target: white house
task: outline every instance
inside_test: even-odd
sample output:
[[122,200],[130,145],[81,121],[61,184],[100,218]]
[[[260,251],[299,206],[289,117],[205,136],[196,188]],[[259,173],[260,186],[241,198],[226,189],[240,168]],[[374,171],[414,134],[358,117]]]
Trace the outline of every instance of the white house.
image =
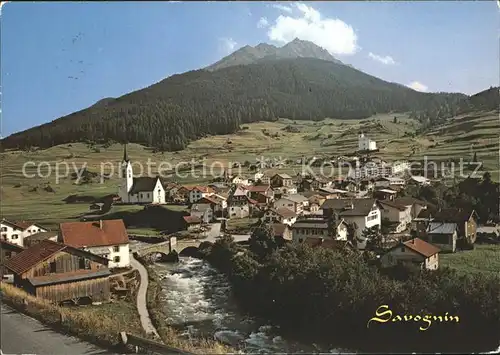
[[231,181],[232,184],[243,185],[249,186],[249,182],[248,178],[245,177],[240,175],[236,175],[238,176],[233,177]]
[[276,209],[271,209],[267,210],[262,218],[263,221],[267,223],[279,223],[286,224],[290,226],[294,224],[297,218],[297,214],[290,209],[283,207]]
[[260,172],[257,172],[254,174],[253,181],[255,181],[255,182],[262,179],[264,177],[264,173],[263,173],[259,171]]
[[365,133],[360,133],[358,141],[358,150],[361,151],[368,151],[377,150],[376,142],[370,139],[363,134]]
[[215,192],[212,188],[204,186],[194,186],[189,192],[189,201],[190,203],[194,203],[205,197],[211,196],[211,195],[215,194]]
[[408,171],[410,170],[410,166],[409,162],[405,160],[406,161],[397,161],[393,162],[390,164],[391,168],[391,174],[394,175],[398,175],[403,174]]
[[305,218],[298,219],[291,227],[292,231],[292,240],[296,242],[302,242],[310,238],[323,238],[335,240],[342,240],[347,241],[348,238],[347,233],[347,224],[342,220],[336,221],[330,224],[329,224],[327,220],[321,217],[309,217]]
[[382,200],[379,201],[383,208],[381,211],[382,215],[382,218],[387,218],[392,225],[393,223],[393,232],[399,233],[407,229],[411,225],[412,217],[412,205],[405,205],[397,203],[393,201]]
[[404,186],[406,182],[404,179],[396,177],[379,177],[375,182],[374,184],[376,188],[386,187],[390,187],[392,186],[396,187],[400,187]]
[[432,270],[437,270],[439,266],[439,253],[440,249],[418,238],[414,238],[414,239],[398,244],[385,252],[380,259],[382,267],[390,267],[407,263],[418,265],[423,269]]
[[124,151],[124,156],[121,165],[122,170],[121,173],[122,184],[119,188],[118,193],[122,203],[129,203],[133,204],[138,203],[145,203],[164,204],[166,203],[165,190],[159,177],[134,177],[132,166],[128,158],[125,144]]
[[274,208],[277,209],[281,208],[285,208],[289,209],[293,211],[297,214],[303,213],[304,209],[309,206],[309,200],[305,197],[301,195],[293,194],[294,195],[289,195],[279,199],[274,202]]
[[0,233],[1,239],[6,241],[20,246],[24,246],[24,238],[37,233],[49,231],[42,226],[36,223],[25,221],[9,221],[3,218],[0,222]]
[[89,222],[73,222],[61,223],[59,232],[58,241],[67,245],[77,248],[85,250],[108,259],[110,268],[130,267],[130,255],[129,238],[123,221],[121,220],[104,220]]
[[[327,199],[322,205],[323,215],[327,218],[337,217],[354,226],[354,236],[358,239],[362,239],[363,231],[368,228],[376,227],[380,228],[381,224],[381,206],[375,199],[365,198],[363,199]],[[367,240],[359,242],[358,243],[357,248],[364,249]]]

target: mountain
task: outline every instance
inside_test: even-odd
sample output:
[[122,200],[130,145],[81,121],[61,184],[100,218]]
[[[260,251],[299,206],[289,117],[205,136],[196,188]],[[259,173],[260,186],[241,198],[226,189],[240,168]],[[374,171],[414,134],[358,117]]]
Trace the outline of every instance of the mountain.
[[247,45],[207,67],[206,70],[213,71],[233,66],[252,64],[272,60],[299,58],[314,58],[333,62],[341,64],[341,62],[335,58],[326,50],[309,41],[305,41],[297,38],[282,47],[278,47],[265,43],[261,43],[254,47]]
[[464,101],[462,109],[463,111],[468,110],[483,110],[488,111],[495,110],[499,110],[500,106],[500,87],[492,87],[488,89],[471,96]]
[[[2,149],[8,148],[49,147],[54,145],[80,141],[104,142],[108,141],[131,142],[154,146],[161,150],[181,150],[191,141],[207,135],[228,134],[237,131],[242,123],[276,119],[282,117],[294,119],[320,120],[327,117],[343,119],[359,119],[369,117],[375,113],[425,111],[428,116],[437,111],[441,117],[454,115],[458,104],[466,96],[462,94],[432,93],[421,93],[398,84],[390,83],[340,63],[312,58],[292,58],[260,61],[254,64],[232,66],[214,71],[198,70],[172,76],[148,87],[111,100],[106,100],[106,105],[95,105],[45,124],[9,136],[0,141]],[[301,47],[293,45],[287,48],[285,53],[303,53]],[[257,52],[272,51],[271,46],[261,46]]]

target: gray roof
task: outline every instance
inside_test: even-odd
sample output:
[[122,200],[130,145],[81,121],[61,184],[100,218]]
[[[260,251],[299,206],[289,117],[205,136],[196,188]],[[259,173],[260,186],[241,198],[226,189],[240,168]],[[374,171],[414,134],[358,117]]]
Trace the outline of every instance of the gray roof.
[[210,209],[212,209],[211,208],[210,204],[198,203],[200,204],[193,204],[191,208],[191,211],[197,211],[204,212]]
[[284,195],[283,199],[287,199],[292,201],[296,203],[300,203],[308,201],[308,198],[299,194],[293,194],[285,196]]
[[130,194],[135,194],[139,192],[152,192],[155,188],[158,177],[139,177],[137,178],[133,178],[133,183],[132,188],[130,192]]
[[108,276],[111,274],[110,270],[106,268],[106,269],[99,270],[95,272],[91,272],[79,274],[57,274],[39,277],[33,278],[28,279],[30,283],[34,286],[38,286],[54,284],[66,282],[71,282],[78,281],[100,277]]
[[55,231],[49,231],[47,232],[39,232],[25,237],[25,240],[34,241],[39,241],[49,239],[57,236],[59,232]]
[[457,229],[457,224],[455,223],[450,223],[430,222],[427,228],[427,233],[432,234],[453,234]]
[[[362,199],[328,199],[321,205],[321,209],[332,209],[340,214],[340,216],[364,216],[368,215],[376,201],[375,199],[367,198]],[[351,209],[347,207],[352,203],[353,208]]]

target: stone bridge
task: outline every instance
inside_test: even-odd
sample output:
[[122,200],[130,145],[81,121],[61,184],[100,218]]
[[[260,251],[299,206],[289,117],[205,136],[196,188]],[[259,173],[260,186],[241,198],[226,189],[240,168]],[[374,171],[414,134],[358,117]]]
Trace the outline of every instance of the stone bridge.
[[176,237],[171,237],[169,241],[158,243],[153,244],[140,249],[136,252],[140,256],[144,256],[148,254],[155,253],[161,253],[167,255],[171,252],[175,250],[179,254],[187,248],[191,247],[198,248],[203,241],[199,240],[189,239],[185,239],[177,240]]

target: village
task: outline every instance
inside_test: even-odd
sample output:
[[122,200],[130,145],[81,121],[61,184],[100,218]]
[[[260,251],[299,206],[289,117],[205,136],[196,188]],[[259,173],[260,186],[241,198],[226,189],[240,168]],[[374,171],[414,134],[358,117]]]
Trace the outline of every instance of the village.
[[[358,150],[366,159],[357,159],[346,177],[331,179],[319,176],[290,175],[283,173],[268,175],[257,170],[252,176],[232,175],[229,169],[215,182],[206,185],[188,186],[171,182],[164,182],[158,177],[134,177],[131,163],[124,146],[122,183],[112,204],[140,204],[146,206],[171,204],[186,205],[189,213],[183,216],[179,226],[180,238],[214,242],[220,237],[229,233],[226,227],[231,221],[254,221],[239,238],[240,243],[249,240],[253,225],[266,225],[270,227],[275,238],[288,243],[305,243],[315,248],[325,248],[362,253],[368,251],[374,252],[382,268],[409,263],[422,269],[435,270],[439,268],[439,255],[472,248],[478,235],[499,237],[498,225],[480,226],[475,210],[441,209],[430,203],[405,195],[405,190],[411,186],[429,185],[433,180],[420,176],[410,176],[408,162],[385,165],[365,157],[377,150],[376,143],[360,133]],[[1,219],[2,278],[36,296],[58,303],[103,302],[110,298],[110,276],[130,269],[137,247],[133,248],[123,219],[66,222],[60,224],[58,231],[48,230],[43,224]],[[169,252],[178,252],[170,247]]]

